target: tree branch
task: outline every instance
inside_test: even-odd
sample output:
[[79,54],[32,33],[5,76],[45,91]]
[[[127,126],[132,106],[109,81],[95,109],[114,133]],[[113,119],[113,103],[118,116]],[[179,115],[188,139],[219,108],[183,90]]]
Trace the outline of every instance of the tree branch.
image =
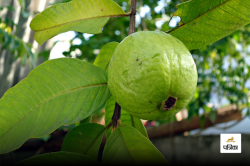
[[117,126],[117,123],[120,118],[121,114],[121,107],[117,102],[115,105],[114,115],[113,113],[112,120],[113,128],[114,130]]
[[135,32],[135,20],[136,10],[137,0],[131,0],[131,5],[130,9],[131,13],[130,18],[130,22],[128,35],[129,35]]
[[[135,32],[135,22],[136,8],[137,0],[131,0],[130,14],[130,18],[129,31],[128,35],[129,35]],[[121,112],[121,106],[117,103],[116,102],[115,107],[114,113],[112,119],[113,128],[112,132],[117,126],[117,122],[120,126],[121,122],[120,120]]]
[[[183,133],[183,132],[192,130],[196,129],[201,128],[200,123],[200,117],[194,117],[189,120],[184,120],[171,123],[166,123],[159,126],[150,127],[146,128],[148,133],[149,138],[151,139],[160,137],[164,137],[168,136],[172,134],[174,135]],[[218,110],[218,114],[216,115],[216,119],[213,123],[208,116],[205,116],[205,121],[204,128],[207,128],[215,125],[220,123],[227,122],[234,120],[238,120],[238,121],[242,120],[242,116],[240,111],[237,110],[237,108],[229,106],[229,107]],[[170,130],[171,127],[173,127],[173,130]]]

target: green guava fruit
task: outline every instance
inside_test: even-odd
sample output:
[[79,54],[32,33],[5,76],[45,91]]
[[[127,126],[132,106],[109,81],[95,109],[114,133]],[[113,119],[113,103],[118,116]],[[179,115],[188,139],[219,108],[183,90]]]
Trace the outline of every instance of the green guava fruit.
[[166,33],[157,31],[140,31],[132,34],[125,38],[117,47],[110,61],[108,73],[108,86],[117,103],[125,110],[129,113],[141,119],[149,120],[158,119],[163,119],[174,115],[188,104],[192,98],[195,92],[197,83],[197,69],[191,54],[184,44],[176,38]]

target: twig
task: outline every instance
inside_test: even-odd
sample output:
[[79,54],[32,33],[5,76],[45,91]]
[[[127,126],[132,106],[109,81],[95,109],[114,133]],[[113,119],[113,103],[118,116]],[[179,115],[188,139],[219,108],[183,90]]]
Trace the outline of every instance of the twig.
[[[135,32],[135,22],[136,8],[137,0],[131,0],[130,14],[130,18],[129,31],[128,35],[129,35]],[[115,105],[115,108],[111,123],[112,123],[113,127],[112,131],[117,127],[117,123],[119,125],[121,125],[121,119],[120,121],[121,111],[121,107],[117,102]],[[109,125],[110,127],[110,124]]]
[[135,20],[136,10],[137,0],[131,0],[131,5],[130,9],[131,13],[130,18],[130,22],[128,35],[129,35],[135,32]]
[[112,117],[113,128],[114,130],[117,126],[117,122],[120,118],[121,114],[121,106],[117,103],[116,102],[115,107],[114,113]]

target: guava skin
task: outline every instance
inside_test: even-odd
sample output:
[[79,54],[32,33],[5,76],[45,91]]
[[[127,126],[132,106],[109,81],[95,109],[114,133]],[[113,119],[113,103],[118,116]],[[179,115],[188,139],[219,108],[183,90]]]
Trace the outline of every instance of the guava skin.
[[150,120],[167,118],[175,114],[182,109],[185,108],[192,98],[195,92],[197,83],[197,69],[191,54],[184,44],[176,38],[166,33],[158,31],[140,31],[132,34],[125,38],[117,47],[110,61],[108,75],[108,86],[117,103],[125,110],[129,113],[141,119]]

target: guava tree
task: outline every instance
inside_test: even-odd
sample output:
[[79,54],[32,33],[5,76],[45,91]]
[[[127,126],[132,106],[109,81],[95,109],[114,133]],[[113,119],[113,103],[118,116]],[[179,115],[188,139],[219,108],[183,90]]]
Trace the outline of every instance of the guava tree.
[[[7,153],[20,147],[27,139],[42,137],[52,132],[59,127],[66,124],[77,124],[66,136],[60,152],[41,155],[25,160],[18,164],[35,164],[83,164],[102,165],[96,161],[100,144],[105,132],[107,136],[107,140],[102,157],[102,164],[106,165],[115,164],[157,164],[166,165],[167,161],[149,140],[147,134],[138,114],[130,114],[132,110],[125,110],[129,107],[121,107],[116,95],[110,93],[108,81],[110,61],[121,46],[125,54],[130,48],[128,44],[126,49],[119,43],[113,42],[107,44],[102,48],[93,65],[80,59],[66,58],[46,61],[33,70],[28,77],[6,92],[0,101],[0,122],[1,126],[0,137],[0,153]],[[195,50],[214,42],[228,35],[250,23],[250,2],[246,0],[232,0],[212,1],[193,0],[179,4],[174,15],[180,17],[181,21],[177,27],[164,33],[173,37],[189,50]],[[35,33],[34,38],[40,44],[58,34],[68,31],[74,31],[94,34],[101,33],[102,29],[111,17],[130,17],[129,30],[128,35],[132,36],[135,30],[136,0],[131,1],[130,11],[126,13],[118,4],[111,0],[74,0],[67,3],[57,4],[43,11],[32,20],[30,27]],[[93,123],[86,123],[93,112],[104,106],[106,126]],[[172,98],[159,105],[164,111],[171,111],[176,101]],[[155,42],[151,40],[145,40],[147,46],[152,45],[152,49],[164,45],[161,41]],[[181,86],[175,74],[165,75],[175,79],[176,83],[171,90]],[[170,62],[181,65],[180,61],[185,61],[180,54],[178,59]],[[131,105],[130,95],[125,97],[125,104]],[[155,82],[154,86],[158,86],[160,82]],[[147,76],[150,71],[142,73]],[[156,53],[152,58],[160,56]],[[144,105],[137,105],[138,109]],[[189,87],[180,87],[184,90]],[[161,92],[161,88],[159,88],[157,93]],[[140,96],[144,94],[134,94]]]

